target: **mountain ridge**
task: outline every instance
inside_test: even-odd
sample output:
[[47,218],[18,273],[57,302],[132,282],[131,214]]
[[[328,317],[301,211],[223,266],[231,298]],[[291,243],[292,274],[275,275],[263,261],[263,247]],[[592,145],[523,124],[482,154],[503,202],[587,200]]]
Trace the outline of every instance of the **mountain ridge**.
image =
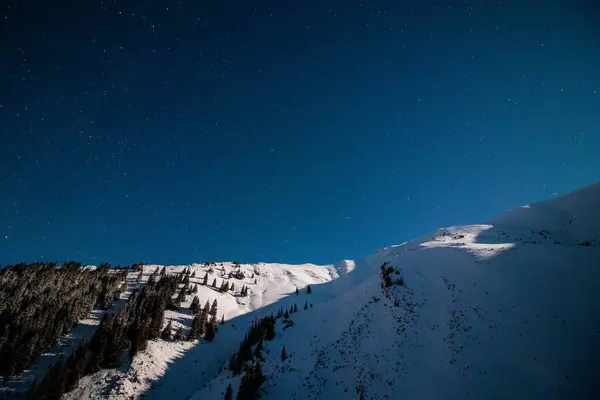
[[[261,356],[254,356],[249,366],[260,362],[267,379],[260,390],[261,398],[317,399],[330,397],[344,399],[393,399],[402,394],[415,399],[480,397],[493,398],[599,398],[600,390],[594,371],[600,370],[600,361],[593,356],[600,353],[600,300],[597,295],[600,276],[600,182],[566,195],[515,208],[485,223],[441,228],[422,238],[383,248],[359,260],[343,260],[329,265],[263,263],[243,264],[232,262],[206,263],[164,267],[167,275],[187,274],[202,304],[218,301],[218,318],[225,318],[213,341],[149,340],[148,348],[117,368],[105,369],[82,378],[74,390],[62,396],[66,399],[177,398],[222,399],[229,384],[235,394],[243,389],[242,378],[227,367],[253,321],[290,310],[289,317],[275,318],[274,339],[263,341]],[[188,310],[195,295],[187,295],[178,310],[165,310],[164,325],[171,321],[174,331],[180,328],[187,336],[195,314]],[[164,266],[144,264],[138,285],[134,271],[127,276],[128,288],[121,296],[127,296],[136,285],[145,286]],[[236,288],[224,291],[218,289],[226,281]],[[284,345],[288,353],[284,361],[280,355]],[[248,296],[239,295],[242,287],[248,288]]]

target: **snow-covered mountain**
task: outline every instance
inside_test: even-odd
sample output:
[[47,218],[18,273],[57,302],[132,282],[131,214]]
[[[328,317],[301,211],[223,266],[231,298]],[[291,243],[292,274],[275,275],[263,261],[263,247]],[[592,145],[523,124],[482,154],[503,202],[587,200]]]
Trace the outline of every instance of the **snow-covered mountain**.
[[[600,182],[565,196],[517,208],[485,224],[444,228],[425,238],[380,250],[362,260],[346,260],[333,265],[237,264],[227,262],[167,267],[167,273],[180,272],[189,267],[195,274],[190,283],[197,286],[201,305],[216,299],[224,320],[213,342],[150,340],[148,348],[118,370],[104,370],[83,378],[77,388],[63,397],[70,399],[100,398],[199,399],[222,399],[229,383],[237,393],[242,375],[234,376],[227,363],[238,348],[253,320],[298,306],[286,323],[277,318],[274,339],[262,345],[262,369],[267,378],[260,397],[270,399],[363,399],[566,398],[600,398],[600,252]],[[193,316],[187,309],[193,296],[188,296],[180,311],[167,311],[165,321],[189,329]],[[223,294],[210,285],[216,279],[217,286],[237,271],[243,272],[243,279],[230,278],[237,288]],[[160,266],[144,266],[144,282]],[[234,296],[244,285],[250,289],[247,297]],[[384,279],[389,273],[392,285],[385,286]],[[282,362],[282,346],[286,348],[287,358]],[[200,284],[208,273],[208,285]],[[382,265],[389,269],[382,275]]]

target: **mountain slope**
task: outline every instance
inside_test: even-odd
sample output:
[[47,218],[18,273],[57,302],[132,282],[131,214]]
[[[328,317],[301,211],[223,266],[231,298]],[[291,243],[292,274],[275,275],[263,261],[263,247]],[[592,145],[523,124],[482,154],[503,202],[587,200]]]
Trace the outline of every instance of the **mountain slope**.
[[[227,361],[237,349],[251,320],[297,303],[299,311],[290,315],[293,325],[286,328],[281,318],[277,320],[275,340],[264,342],[262,369],[267,377],[261,397],[275,399],[361,398],[371,399],[418,398],[600,398],[597,372],[600,366],[600,304],[600,183],[571,194],[513,210],[485,224],[444,228],[429,237],[380,250],[362,260],[348,260],[329,266],[241,265],[243,271],[260,271],[246,304],[237,299],[218,298],[227,320],[212,343],[175,343],[158,340],[138,356],[127,371],[115,372],[110,385],[92,375],[70,397],[120,398],[142,394],[148,399],[168,398],[221,399],[229,383],[237,391],[241,378],[227,370]],[[402,277],[404,285],[382,286],[381,264],[390,265],[394,279]],[[188,325],[191,317],[179,312],[170,316]],[[198,281],[208,266],[195,265]],[[211,298],[212,292],[201,292],[201,302]],[[284,344],[289,358],[281,361],[281,349]],[[227,272],[235,268],[231,263],[222,264]],[[304,288],[310,284],[313,294],[307,294]],[[301,289],[298,295],[293,294],[296,286]]]

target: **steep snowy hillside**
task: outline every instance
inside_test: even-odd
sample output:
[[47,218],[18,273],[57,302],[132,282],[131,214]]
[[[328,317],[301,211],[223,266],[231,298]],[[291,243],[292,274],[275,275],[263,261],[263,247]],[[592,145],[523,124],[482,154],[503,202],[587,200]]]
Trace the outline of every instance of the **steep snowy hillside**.
[[[199,285],[200,302],[218,300],[220,314],[226,317],[213,342],[151,341],[148,349],[137,355],[130,366],[85,377],[67,398],[122,398],[141,396],[152,399],[222,399],[229,384],[236,394],[243,379],[248,388],[248,373],[235,374],[228,368],[253,320],[297,307],[297,311],[276,319],[274,339],[261,341],[261,353],[254,356],[266,378],[261,390],[262,399],[339,399],[523,398],[599,398],[600,340],[600,183],[571,194],[513,210],[485,224],[444,228],[425,238],[380,250],[362,260],[347,260],[331,266],[263,264],[236,266],[230,263],[190,266],[197,276],[191,282],[198,285],[212,267],[208,282],[240,269],[246,277],[234,284],[250,287],[249,297],[238,297]],[[192,317],[190,312],[167,312],[167,318],[188,328]],[[180,272],[186,267],[167,267],[168,272]],[[155,267],[146,267],[146,280]]]
[[[194,314],[189,310],[194,295],[199,297],[201,307],[216,300],[218,305],[218,320],[222,318],[227,322],[221,326],[213,343],[168,340],[150,341],[147,350],[137,355],[131,364],[126,363],[122,368],[100,371],[92,375],[84,377],[76,389],[63,397],[72,399],[91,398],[120,398],[138,395],[155,386],[154,380],[159,379],[168,369],[177,368],[182,364],[173,362],[185,354],[185,358],[195,354],[193,362],[194,371],[183,371],[179,378],[185,381],[189,380],[189,374],[214,374],[236,348],[247,329],[251,320],[247,315],[256,315],[272,309],[269,305],[291,304],[289,296],[297,290],[305,292],[308,286],[328,282],[339,277],[337,269],[333,266],[319,266],[311,264],[293,265],[271,263],[243,264],[226,262],[164,267],[167,275],[180,274],[187,270],[191,272],[190,285],[197,288],[197,292],[192,295],[188,295],[182,303],[179,311],[166,310],[164,325],[170,321],[174,332],[181,326],[187,338]],[[144,285],[152,275],[163,268],[158,265],[144,265],[140,286]],[[185,383],[184,391],[191,395],[198,388]],[[235,285],[232,290],[220,291],[221,285],[225,282]],[[240,296],[243,287],[248,287],[248,296]],[[315,301],[322,296],[318,294],[311,298]],[[185,353],[192,348],[193,352]]]

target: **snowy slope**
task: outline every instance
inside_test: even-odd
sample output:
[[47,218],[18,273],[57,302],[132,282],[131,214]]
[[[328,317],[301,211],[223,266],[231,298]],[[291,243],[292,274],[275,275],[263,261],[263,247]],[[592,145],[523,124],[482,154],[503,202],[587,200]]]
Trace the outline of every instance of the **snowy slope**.
[[[291,315],[294,325],[286,330],[278,318],[275,340],[263,344],[263,370],[268,377],[263,387],[263,398],[276,399],[364,398],[368,399],[495,398],[600,398],[600,359],[600,210],[600,183],[571,194],[513,210],[485,224],[444,228],[425,238],[380,250],[362,260],[346,260],[331,266],[266,264],[242,265],[242,269],[251,273],[258,269],[257,283],[248,278],[243,282],[251,288],[250,298],[235,298],[202,286],[198,294],[202,303],[217,298],[226,319],[213,343],[176,343],[157,340],[135,359],[131,367],[86,378],[67,398],[124,398],[130,396],[157,399],[221,399],[228,384],[236,391],[240,380],[226,369],[227,361],[238,346],[251,320],[296,303],[300,311]],[[386,261],[398,269],[405,283],[382,289],[379,267]],[[175,312],[168,317],[187,326],[192,316]],[[193,264],[198,282],[209,267]],[[221,267],[231,271],[232,263],[214,266],[216,277]],[[282,363],[280,355],[284,344],[290,357]],[[310,284],[314,292],[308,295],[303,289]],[[168,267],[169,271],[180,271],[185,267]],[[305,302],[314,306],[303,310]],[[297,285],[301,294],[293,294]]]
[[[155,380],[160,378],[168,368],[179,367],[173,362],[185,354],[186,358],[192,355],[200,356],[193,360],[195,371],[186,370],[176,376],[175,384],[191,396],[197,388],[186,383],[189,379],[188,373],[207,374],[214,374],[237,347],[254,315],[271,311],[273,305],[291,304],[289,296],[295,293],[296,288],[303,291],[309,285],[318,285],[340,277],[335,266],[318,266],[313,264],[293,265],[271,263],[241,264],[239,269],[247,276],[243,279],[227,278],[229,272],[236,272],[238,268],[233,262],[220,262],[207,264],[196,264],[180,266],[167,266],[167,274],[179,273],[188,268],[196,275],[189,282],[198,287],[198,295],[202,307],[207,300],[210,304],[216,299],[218,303],[218,317],[224,316],[226,321],[234,320],[220,327],[215,342],[198,344],[189,342],[163,341],[150,341],[147,350],[137,355],[132,365],[115,370],[104,370],[90,376],[84,377],[77,388],[63,397],[70,399],[93,398],[104,398],[108,396],[115,399],[138,395],[149,389]],[[170,319],[174,330],[182,325],[186,334],[194,316],[188,310],[193,296],[187,296],[179,312],[166,310],[165,315],[165,325]],[[225,279],[235,284],[235,293],[238,294],[244,284],[249,288],[249,295],[245,297],[236,297],[232,292],[222,293],[212,287],[212,282],[216,278],[218,288]],[[163,266],[155,265],[145,265],[143,283],[147,281],[151,274]],[[208,285],[204,287],[201,283],[208,272]],[[194,352],[185,353],[194,347]],[[248,317],[238,319],[243,314]]]

